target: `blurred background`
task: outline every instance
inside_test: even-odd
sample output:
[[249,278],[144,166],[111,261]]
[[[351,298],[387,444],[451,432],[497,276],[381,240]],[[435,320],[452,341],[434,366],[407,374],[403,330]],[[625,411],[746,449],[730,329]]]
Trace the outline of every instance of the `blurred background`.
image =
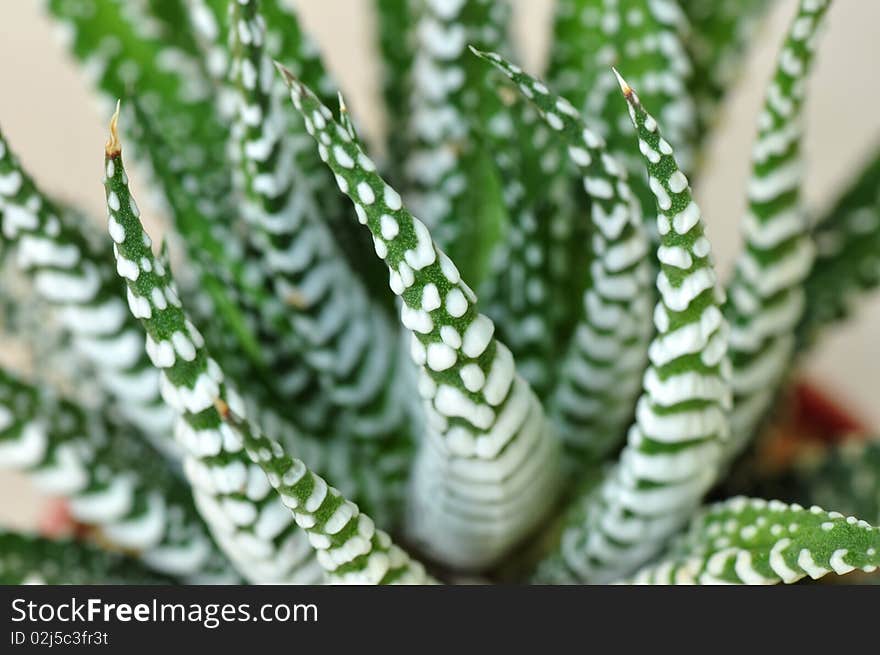
[[[102,219],[105,213],[101,171],[108,113],[95,100],[83,75],[64,52],[37,0],[0,0],[0,125],[25,165],[48,191],[71,200]],[[828,28],[822,40],[808,98],[806,150],[810,167],[805,191],[808,204],[817,210],[832,202],[836,192],[880,140],[880,86],[876,69],[880,56],[875,27],[880,23],[880,3],[875,0],[838,0],[831,9]],[[745,204],[745,189],[756,118],[784,31],[797,3],[793,0],[779,0],[768,21],[754,34],[748,62],[730,97],[708,152],[707,167],[696,190],[722,274],[728,273],[740,244],[739,223]],[[388,128],[379,112],[378,71],[371,0],[297,0],[302,21],[321,46],[327,63],[346,94],[346,101],[369,140],[376,142]],[[805,375],[873,429],[880,428],[880,404],[876,390],[880,381],[880,295],[858,312],[855,319],[826,335],[805,364]],[[540,74],[548,43],[553,0],[512,0],[515,7],[515,38],[524,44],[525,69]],[[18,475],[0,471],[0,526],[33,527],[47,503]],[[3,345],[0,360],[8,362],[17,358],[14,346]],[[162,218],[154,214],[148,218],[154,236],[161,230]],[[133,175],[136,196],[139,177]]]

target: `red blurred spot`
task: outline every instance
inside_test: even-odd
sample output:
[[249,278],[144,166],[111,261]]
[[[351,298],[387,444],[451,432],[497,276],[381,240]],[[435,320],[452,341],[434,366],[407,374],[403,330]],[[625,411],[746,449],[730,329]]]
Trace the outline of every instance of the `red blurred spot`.
[[48,507],[40,518],[38,530],[41,534],[48,537],[83,537],[90,528],[74,520],[70,513],[68,502],[64,499],[54,499],[49,502]]
[[867,426],[838,400],[817,386],[807,381],[801,381],[795,384],[793,397],[794,409],[793,415],[794,427],[806,433],[813,434],[825,441],[837,442],[853,433],[863,433],[867,431]]

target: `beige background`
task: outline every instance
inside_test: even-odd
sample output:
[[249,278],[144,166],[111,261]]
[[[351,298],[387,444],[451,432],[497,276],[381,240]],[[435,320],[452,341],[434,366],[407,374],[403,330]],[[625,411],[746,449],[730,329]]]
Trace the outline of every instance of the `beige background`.
[[[36,0],[0,0],[0,123],[17,152],[46,188],[75,200],[102,217],[101,162],[107,112],[94,101],[81,74],[60,47]],[[836,0],[821,47],[817,70],[812,80],[808,112],[809,129],[806,146],[811,165],[806,192],[810,204],[820,207],[880,138],[880,91],[876,71],[880,56],[875,27],[880,23],[880,3],[875,0]],[[756,116],[780,40],[796,4],[795,0],[780,0],[766,28],[756,35],[746,74],[728,104],[726,119],[711,145],[708,172],[697,191],[720,264],[726,272],[739,245],[738,222],[744,206],[744,189]],[[328,63],[345,90],[348,103],[368,133],[375,137],[383,128],[376,89],[377,66],[372,39],[373,25],[369,0],[299,0],[303,21],[324,49]],[[807,364],[808,372],[874,426],[880,428],[880,410],[875,391],[879,377],[880,351],[876,339],[880,322],[880,297],[861,311],[857,319],[827,338]],[[516,0],[516,34],[526,45],[525,64],[534,72],[544,59],[552,1],[546,0]],[[43,502],[19,476],[0,472],[0,525],[30,526]]]

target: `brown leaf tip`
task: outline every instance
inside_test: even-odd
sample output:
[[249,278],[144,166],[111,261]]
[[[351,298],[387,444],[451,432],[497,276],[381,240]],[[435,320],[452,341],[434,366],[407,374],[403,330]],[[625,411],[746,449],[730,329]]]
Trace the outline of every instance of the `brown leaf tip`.
[[299,81],[293,73],[287,68],[276,60],[272,60],[275,66],[288,86],[292,86],[295,84],[299,84]]
[[628,100],[632,99],[633,95],[633,90],[623,77],[619,73],[616,68],[612,67],[612,70],[617,80],[622,92],[627,99]]
[[118,156],[121,151],[121,144],[118,133],[118,123],[120,112],[120,101],[117,100],[115,112],[111,118],[109,126],[110,136],[105,145],[105,152],[106,156],[111,157]]
[[214,406],[216,410],[220,416],[224,421],[229,420],[231,413],[230,409],[228,405],[223,399],[218,397],[214,401]]
[[348,112],[348,109],[344,99],[341,91],[338,91],[337,94],[340,114],[344,114]]
[[300,310],[307,310],[310,304],[306,295],[300,290],[292,287],[285,296],[286,303]]

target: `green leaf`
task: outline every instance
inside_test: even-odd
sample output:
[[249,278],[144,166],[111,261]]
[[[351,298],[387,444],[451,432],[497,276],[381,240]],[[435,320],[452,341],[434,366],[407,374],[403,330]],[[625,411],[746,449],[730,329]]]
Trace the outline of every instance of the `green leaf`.
[[16,251],[16,265],[32,279],[37,295],[51,305],[65,328],[71,335],[74,349],[94,365],[100,386],[107,392],[120,412],[168,452],[172,452],[171,444],[172,416],[159,398],[158,379],[142,349],[142,336],[136,322],[130,318],[121,299],[109,248],[94,245],[85,235],[82,226],[73,222],[76,217],[60,208],[38,188],[16,157],[0,132],[0,202],[4,248]]
[[[377,24],[379,53],[381,57],[382,94],[387,122],[389,127],[387,141],[388,152],[387,163],[391,180],[396,184],[403,179],[404,173],[401,167],[406,155],[406,134],[398,126],[406,125],[411,87],[412,64],[415,59],[415,19],[411,0],[375,0],[371,3],[375,11]],[[300,77],[308,86],[314,87],[307,79]]]
[[880,529],[854,517],[826,511],[817,506],[806,509],[797,504],[790,505],[777,501],[737,497],[730,500],[709,506],[693,520],[687,533],[667,558],[640,571],[631,581],[640,584],[791,584],[807,576],[818,579],[832,572],[842,575],[857,569],[867,572],[874,572],[880,564]]
[[[489,0],[474,0],[454,5],[440,5],[419,1],[416,16],[416,56],[412,66],[411,95],[406,125],[390,125],[391,133],[405,129],[408,147],[404,168],[407,202],[431,230],[436,240],[462,268],[464,276],[475,285],[481,284],[481,269],[496,244],[497,230],[493,223],[496,212],[484,212],[481,216],[462,218],[484,192],[468,175],[478,166],[488,145],[486,131],[488,121],[499,109],[500,102],[490,82],[488,69],[470,55],[466,46],[472,43],[484,49],[499,50],[504,39],[509,15],[508,4]],[[478,222],[489,218],[489,225]]]
[[153,364],[160,372],[162,397],[179,417],[175,437],[185,451],[184,469],[193,488],[196,505],[221,547],[242,575],[250,582],[317,582],[320,577],[304,533],[292,528],[293,521],[267,483],[262,468],[252,468],[239,440],[223,438],[222,421],[213,404],[217,397],[229,394],[225,377],[220,367],[207,353],[202,335],[184,314],[170,271],[151,252],[151,241],[142,228],[137,207],[130,193],[121,155],[114,117],[105,157],[107,197],[110,235],[113,240],[118,274],[126,282],[130,313],[140,320],[147,333],[146,350]]
[[620,78],[646,164],[650,188],[657,197],[660,271],[656,282],[661,296],[653,317],[658,332],[649,346],[650,365],[644,377],[643,393],[637,404],[636,418],[618,463],[597,488],[587,489],[575,502],[562,534],[559,552],[546,563],[539,577],[567,580],[608,581],[624,576],[657,554],[671,536],[688,520],[717,476],[719,459],[728,434],[727,413],[730,407],[729,364],[727,357],[727,326],[720,309],[721,295],[701,214],[692,196],[687,177],[678,168],[671,145],[662,137],[656,120],[648,114],[633,90]]
[[[336,191],[334,180],[311,147],[300,116],[290,110],[281,112],[278,134],[286,149],[295,157],[294,170],[302,194],[308,186],[315,201],[311,210],[329,228],[347,266],[357,275],[373,299],[390,312],[391,308],[386,302],[384,271],[379,263],[370,258],[363,258],[361,254],[370,244],[363,233],[352,225],[349,214],[350,210]],[[324,64],[318,47],[301,27],[296,9],[283,0],[252,0],[263,20],[265,35],[261,48],[267,58],[265,69],[257,69],[269,89],[274,101],[281,102],[286,108],[286,87],[273,75],[269,62],[273,59],[284,63],[297,77],[316,90],[324,103],[331,107],[338,94],[337,85]],[[220,18],[226,22],[229,8],[235,9],[236,0],[219,0],[223,10]],[[232,51],[235,47],[235,43],[223,42]],[[241,32],[232,31],[233,38]],[[258,252],[256,263],[261,261]]]
[[[171,143],[187,145],[174,153],[181,163],[193,175],[202,177],[205,184],[219,199],[228,194],[229,182],[224,165],[225,129],[215,108],[212,85],[202,62],[191,50],[180,47],[179,41],[187,38],[181,24],[171,25],[163,22],[161,15],[174,3],[170,0],[148,3],[123,0],[48,0],[47,11],[59,26],[69,50],[82,64],[90,80],[101,92],[108,105],[135,88],[142,103]],[[152,167],[159,170],[169,162],[153,159]]]
[[221,399],[216,404],[225,425],[231,427],[241,439],[249,457],[265,471],[272,486],[279,494],[285,506],[293,512],[298,525],[306,531],[311,545],[316,549],[318,561],[327,573],[331,582],[351,584],[427,584],[433,582],[421,564],[411,559],[404,551],[394,544],[386,533],[376,529],[373,520],[322,478],[309,470],[303,462],[286,454],[278,443],[261,434],[258,428],[237,415]]
[[[391,545],[387,535],[375,529],[374,522],[298,460],[288,456],[279,442],[263,436],[255,425],[248,425],[246,406],[207,349],[204,339],[188,318],[178,298],[171,272],[152,255],[150,238],[144,232],[129,189],[116,128],[117,114],[111,123],[111,137],[106,146],[105,163],[108,174],[105,182],[111,235],[118,272],[128,288],[129,307],[147,332],[147,353],[160,372],[163,398],[179,415],[177,437],[186,452],[184,469],[193,488],[196,504],[226,554],[249,582],[300,583],[320,580],[315,561],[328,572],[352,581],[376,584],[399,572],[404,580],[424,581],[424,571]],[[286,492],[281,503],[275,489]]]
[[321,392],[333,421],[335,434],[329,436],[352,441],[351,448],[367,450],[371,465],[383,474],[362,490],[370,494],[359,498],[381,523],[392,525],[399,520],[414,440],[415,416],[406,398],[405,379],[398,374],[402,357],[386,312],[372,301],[361,280],[354,276],[333,240],[333,235],[320,217],[318,201],[296,173],[283,133],[284,120],[275,98],[268,91],[276,77],[262,47],[266,37],[253,1],[235,2],[232,18],[238,27],[234,33],[232,69],[237,88],[237,110],[234,127],[240,159],[238,174],[243,213],[249,227],[248,232],[276,301],[287,301],[277,320],[277,340],[298,343],[299,364]]
[[809,223],[802,205],[800,188],[803,164],[801,144],[803,104],[806,79],[813,63],[818,33],[831,0],[801,0],[798,11],[791,23],[766,98],[753,151],[753,169],[748,188],[749,203],[743,226],[745,246],[737,260],[734,276],[728,287],[725,314],[731,326],[730,349],[733,368],[734,408],[731,417],[731,438],[725,450],[725,459],[728,463],[744,449],[771,405],[790,368],[795,352],[795,330],[803,315],[805,302],[804,284],[814,261],[814,245],[809,232]]
[[631,192],[624,173],[617,161],[608,154],[602,139],[584,125],[574,107],[566,100],[551,93],[546,86],[495,54],[476,53],[505,73],[538,110],[545,123],[565,140],[568,158],[577,171],[589,202],[589,219],[592,235],[591,270],[572,342],[561,363],[560,379],[549,402],[562,436],[576,460],[600,459],[618,445],[631,418],[646,362],[647,343],[651,332],[651,305],[653,294],[647,257],[649,242],[642,223],[641,211]]
[[840,512],[862,516],[874,524],[880,524],[880,443],[876,438],[862,439],[856,437],[832,447],[816,456],[807,458],[794,466],[791,476],[797,500],[803,503],[837,508]]
[[[133,9],[143,11],[142,21],[154,21],[161,24],[162,39],[167,43],[172,44],[198,59],[202,57],[196,32],[191,29],[185,29],[188,19],[189,5],[199,0],[148,0],[140,3],[141,7]],[[201,69],[207,74],[208,60],[202,62]]]
[[846,319],[865,293],[872,291],[880,284],[880,182],[880,151],[878,151],[857,176],[853,184],[844,191],[832,207],[818,222],[813,235],[817,250],[815,263],[806,281],[806,307],[798,330],[799,346],[806,349],[820,336],[822,329]]
[[694,67],[694,74],[690,80],[689,87],[696,103],[700,120],[700,142],[704,140],[706,131],[712,128],[721,110],[721,102],[741,71],[748,48],[766,15],[775,4],[775,0],[685,0],[679,3],[688,20],[689,28],[684,35],[684,43]]
[[617,85],[609,67],[614,65],[639,89],[646,105],[658,108],[658,121],[665,126],[668,140],[676,150],[682,170],[691,175],[697,126],[695,104],[690,91],[693,69],[682,40],[686,22],[678,3],[673,0],[560,0],[557,4],[552,53],[548,73],[549,84],[584,114],[588,126],[606,139],[608,151],[626,167],[634,193],[640,199],[645,218],[653,216],[654,198],[646,183],[642,162],[633,145],[624,105],[617,95]]
[[401,321],[411,334],[411,354],[420,371],[419,390],[425,405],[428,431],[414,465],[408,532],[433,556],[457,567],[479,569],[495,563],[543,519],[554,501],[558,484],[556,443],[539,403],[525,381],[515,374],[512,353],[494,337],[494,323],[477,309],[476,297],[453,262],[438,248],[425,225],[405,208],[399,194],[377,174],[375,164],[311,92],[286,71],[280,69],[291,89],[292,103],[302,115],[324,161],[336,175],[341,190],[352,199],[358,217],[372,235],[377,255],[384,260],[390,273],[389,287],[401,298]]
[[248,381],[249,396],[257,398],[261,405],[273,407],[299,429],[315,430],[327,424],[327,404],[321,401],[316,380],[303,365],[297,342],[289,338],[286,315],[291,301],[289,297],[278,298],[267,285],[262,266],[257,266],[255,258],[246,259],[240,242],[245,241],[238,229],[231,231],[227,221],[229,206],[204,201],[206,193],[198,178],[180,168],[166,139],[138,101],[133,101],[134,129],[155,159],[170,162],[157,173],[168,194],[169,212],[176,228],[183,237],[183,245],[189,257],[188,264],[199,286],[200,300],[209,307],[196,320],[207,328],[209,337],[218,345],[219,358],[225,372],[236,380]]
[[[183,238],[183,243],[201,286],[212,303],[213,309],[257,370],[266,368],[266,358],[251,322],[245,314],[247,306],[260,306],[268,301],[260,286],[260,280],[252,281],[252,271],[247,271],[238,241],[230,223],[230,208],[228,204],[218,205],[204,200],[208,193],[199,177],[191,175],[174,156],[174,147],[139,101],[131,102],[134,127],[131,131],[146,148],[152,160],[167,162],[160,168],[154,170],[154,175],[163,187],[173,225]],[[247,297],[247,303],[237,303],[236,293]]]
[[229,564],[214,544],[193,505],[188,486],[173,474],[164,457],[141,441],[143,437],[98,411],[90,411],[27,383],[6,371],[0,371],[0,467],[25,471],[38,488],[56,497],[66,499],[72,518],[83,524],[97,527],[105,541],[139,558],[144,566],[193,584],[218,583],[236,584],[239,579],[229,571]]
[[501,237],[491,256],[489,271],[479,289],[486,313],[494,320],[500,339],[510,347],[516,358],[518,370],[543,402],[555,380],[558,360],[569,342],[579,315],[580,298],[587,283],[589,263],[584,254],[589,228],[586,222],[578,221],[570,177],[564,164],[565,146],[552,129],[542,122],[535,108],[505,85],[498,87],[502,102],[499,112],[489,120],[488,127],[495,167],[503,184],[502,193],[507,216],[500,221]]

